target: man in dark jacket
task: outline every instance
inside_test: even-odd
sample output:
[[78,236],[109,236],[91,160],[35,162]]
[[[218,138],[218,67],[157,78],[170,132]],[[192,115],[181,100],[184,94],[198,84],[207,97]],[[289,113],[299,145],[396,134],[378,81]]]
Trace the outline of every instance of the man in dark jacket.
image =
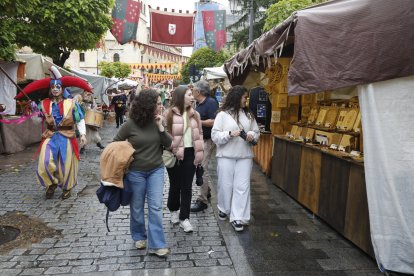
[[217,101],[210,96],[210,88],[208,82],[204,81],[199,81],[194,84],[193,91],[193,95],[197,102],[196,110],[199,112],[201,119],[203,132],[204,146],[204,155],[202,165],[205,171],[204,176],[203,183],[200,187],[197,200],[191,207],[191,212],[199,212],[207,208],[208,200],[210,196],[210,189],[208,183],[208,164],[211,157],[215,149],[215,145],[211,139],[211,132],[214,122],[215,117],[219,106]]
[[111,105],[114,105],[116,116],[116,128],[120,128],[118,127],[123,124],[123,117],[125,113],[126,109],[126,106],[127,98],[125,94],[120,92],[120,90],[117,90],[116,93],[117,95],[113,97],[112,102],[111,100]]

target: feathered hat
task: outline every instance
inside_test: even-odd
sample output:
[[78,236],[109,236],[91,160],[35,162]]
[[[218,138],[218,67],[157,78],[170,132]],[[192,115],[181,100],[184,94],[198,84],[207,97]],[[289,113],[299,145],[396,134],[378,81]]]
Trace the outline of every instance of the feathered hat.
[[[18,100],[22,98],[26,95],[28,96],[32,93],[39,90],[46,89],[50,87],[54,84],[59,83],[64,87],[77,87],[89,92],[92,93],[91,87],[89,86],[87,82],[80,78],[71,76],[62,76],[58,70],[55,66],[52,66],[48,69],[51,73],[51,77],[37,80],[24,87],[20,93],[14,98]],[[64,90],[64,93],[68,93],[68,92]]]

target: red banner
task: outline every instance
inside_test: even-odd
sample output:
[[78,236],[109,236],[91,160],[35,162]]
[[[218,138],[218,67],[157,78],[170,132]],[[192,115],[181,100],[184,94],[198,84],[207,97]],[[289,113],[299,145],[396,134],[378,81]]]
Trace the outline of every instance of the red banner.
[[154,43],[172,46],[190,47],[194,45],[194,14],[189,14],[175,13],[151,9],[150,10],[150,21],[151,29],[150,31],[151,43]]

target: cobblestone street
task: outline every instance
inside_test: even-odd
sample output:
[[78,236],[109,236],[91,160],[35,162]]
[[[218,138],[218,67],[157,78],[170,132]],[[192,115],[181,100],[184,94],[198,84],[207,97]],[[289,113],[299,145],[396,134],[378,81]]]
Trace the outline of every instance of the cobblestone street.
[[[51,200],[45,200],[43,189],[36,183],[34,176],[36,161],[31,161],[16,169],[12,168],[1,170],[0,187],[0,215],[17,211],[33,218],[37,218],[46,223],[48,227],[58,230],[61,234],[24,247],[14,249],[0,256],[0,275],[78,274],[115,275],[374,275],[378,274],[375,262],[337,234],[277,188],[255,167],[252,183],[252,223],[242,234],[236,234],[227,221],[223,222],[216,218],[216,179],[214,159],[210,167],[210,173],[213,189],[212,206],[204,212],[190,215],[195,232],[187,234],[169,222],[170,214],[166,206],[168,191],[168,177],[165,173],[164,214],[164,223],[166,236],[171,252],[167,258],[160,258],[147,254],[146,250],[136,250],[129,233],[129,208],[123,207],[110,215],[109,221],[110,233],[106,230],[105,220],[106,208],[98,202],[95,192],[99,185],[99,157],[101,150],[93,145],[89,145],[82,157],[80,165],[79,182],[71,198],[63,201],[59,199],[60,189]],[[107,124],[102,131],[105,146],[117,132],[113,124]]]

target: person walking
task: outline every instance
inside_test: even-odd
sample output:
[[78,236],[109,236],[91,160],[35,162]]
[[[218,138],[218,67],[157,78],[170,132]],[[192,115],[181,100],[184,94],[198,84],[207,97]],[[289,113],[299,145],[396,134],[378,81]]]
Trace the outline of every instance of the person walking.
[[224,103],[216,117],[212,130],[212,140],[217,146],[217,151],[216,155],[217,159],[218,189],[218,198],[219,220],[226,220],[228,216],[235,231],[244,231],[244,225],[249,224],[250,216],[250,180],[253,161],[252,162],[253,154],[251,147],[255,144],[259,137],[259,129],[253,115],[246,105],[248,94],[247,89],[239,85],[231,88],[227,95]]
[[175,155],[177,159],[175,166],[171,168],[167,169],[170,182],[170,186],[167,206],[171,213],[171,222],[174,224],[179,223],[180,227],[186,232],[193,232],[193,227],[189,221],[192,190],[192,184],[196,168],[196,166],[201,165],[203,158],[203,140],[202,127],[199,113],[193,109],[192,105],[194,100],[191,90],[186,86],[180,86],[175,89],[172,100],[172,105],[163,113],[166,119],[168,131],[172,134],[173,140],[171,150]]
[[211,130],[214,123],[215,116],[219,106],[217,101],[210,96],[210,88],[208,82],[204,81],[199,81],[194,84],[192,91],[194,97],[197,103],[196,106],[196,111],[200,114],[203,132],[204,151],[204,155],[202,163],[203,169],[204,167],[203,183],[200,187],[197,198],[195,202],[191,207],[191,212],[199,212],[205,210],[208,206],[208,199],[211,195],[208,180],[208,167],[209,161],[216,147],[211,138]]
[[124,115],[126,111],[126,106],[127,98],[125,94],[126,93],[122,93],[118,90],[116,90],[116,95],[112,98],[111,103],[111,105],[115,105],[114,106],[116,117],[116,128],[118,128],[123,124],[124,120]]
[[[130,227],[131,235],[137,249],[146,249],[148,240],[149,253],[162,257],[169,253],[166,242],[162,223],[163,215],[162,211],[164,178],[164,166],[162,158],[162,147],[171,147],[172,138],[166,131],[163,124],[162,109],[162,103],[159,95],[155,90],[147,89],[140,92],[134,99],[131,106],[130,119],[121,127],[113,140],[118,141],[128,140],[132,145],[135,150],[133,156],[134,160],[129,167],[129,171],[126,175],[125,181],[132,191],[132,199],[130,205]],[[147,200],[148,210],[148,233],[146,229],[144,214],[144,206],[145,200]]]
[[[88,94],[87,91],[84,91],[81,96],[80,94],[76,95],[74,99],[79,103],[81,107],[83,112],[86,114],[88,110],[99,110],[94,98],[93,99],[93,95]],[[88,142],[88,146],[90,144],[94,144],[101,149],[104,149],[104,147],[101,143],[102,139],[98,130],[98,127],[89,125],[86,124],[86,137]],[[83,154],[85,151],[86,145],[83,145],[80,149],[80,153]]]

